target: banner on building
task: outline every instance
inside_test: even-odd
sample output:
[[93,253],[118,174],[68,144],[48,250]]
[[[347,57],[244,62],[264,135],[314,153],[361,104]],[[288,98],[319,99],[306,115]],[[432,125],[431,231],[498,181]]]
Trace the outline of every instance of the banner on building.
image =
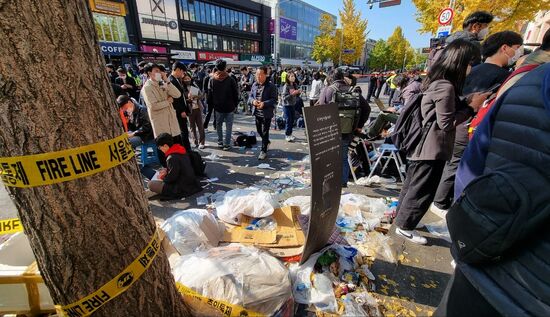
[[175,54],[179,54],[177,55],[173,55],[172,59],[185,60],[195,60],[196,58],[196,54],[194,51],[178,50],[171,50],[170,53]]
[[106,55],[116,56],[120,56],[126,53],[131,52],[136,50],[136,46],[132,44],[127,43],[109,42],[100,41],[100,48],[103,54]]
[[139,19],[139,24],[141,32],[142,38],[145,39],[162,40],[180,42],[180,36],[176,4],[176,0],[136,0]]
[[239,59],[238,54],[227,53],[209,52],[204,52],[200,51],[198,52],[197,53],[197,60],[202,61],[210,61],[222,58],[228,58],[238,62]]
[[92,12],[96,12],[101,13],[112,15],[125,16],[126,14],[126,9],[124,1],[119,1],[97,0],[89,0],[90,8]]
[[280,31],[280,38],[291,40],[297,40],[297,23],[298,22],[281,17],[280,18],[280,23],[279,27]]

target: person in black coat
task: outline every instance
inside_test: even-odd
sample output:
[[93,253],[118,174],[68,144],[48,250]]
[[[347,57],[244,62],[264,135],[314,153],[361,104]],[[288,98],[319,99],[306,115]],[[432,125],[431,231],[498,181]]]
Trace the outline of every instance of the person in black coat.
[[199,181],[196,177],[188,154],[184,147],[177,143],[174,143],[173,137],[167,133],[161,133],[155,140],[157,147],[165,154],[166,158],[167,168],[159,170],[159,179],[152,180],[148,183],[148,187],[151,191],[161,195],[161,199],[171,200],[189,196],[202,191],[202,188]]
[[135,81],[132,77],[128,76],[127,75],[127,71],[120,67],[117,71],[118,76],[115,80],[115,84],[119,85],[121,88],[124,94],[126,94],[135,99],[139,99],[139,93],[137,93],[137,85]]
[[262,160],[266,158],[268,149],[270,143],[269,138],[269,130],[278,98],[278,94],[277,87],[269,81],[267,74],[267,68],[264,66],[260,66],[256,72],[256,80],[252,86],[248,103],[252,108],[258,133],[262,139],[262,145],[260,154],[258,159]]
[[153,139],[153,131],[146,108],[136,104],[126,95],[120,95],[117,99],[117,103],[120,109],[124,110],[124,116],[126,117],[127,129],[129,140],[133,148],[150,141]]
[[188,152],[192,149],[189,141],[188,116],[190,115],[190,110],[188,106],[186,97],[188,93],[186,91],[184,85],[182,81],[187,68],[182,62],[177,62],[172,65],[172,71],[169,77],[170,82],[180,91],[181,95],[179,98],[174,98],[173,102],[173,106],[176,112],[178,122],[181,132],[182,144]]

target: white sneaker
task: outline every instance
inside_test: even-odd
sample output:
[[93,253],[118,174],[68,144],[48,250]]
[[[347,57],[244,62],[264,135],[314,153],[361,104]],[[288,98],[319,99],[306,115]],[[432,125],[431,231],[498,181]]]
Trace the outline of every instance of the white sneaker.
[[445,219],[446,215],[448,211],[449,210],[439,208],[433,203],[432,203],[429,208],[429,212],[430,211],[436,215],[443,219]]
[[405,238],[414,243],[418,244],[423,245],[427,244],[427,239],[417,234],[416,231],[412,230],[405,230],[398,228],[396,228],[396,234]]
[[203,144],[201,144],[197,147],[200,149],[205,149],[206,146]]
[[451,263],[452,268],[455,269],[456,269],[456,264],[455,260],[452,260]]
[[262,151],[261,151],[258,157],[258,160],[264,160],[267,156],[266,152]]
[[295,137],[291,135],[287,136],[285,138],[287,142],[293,142],[295,139]]

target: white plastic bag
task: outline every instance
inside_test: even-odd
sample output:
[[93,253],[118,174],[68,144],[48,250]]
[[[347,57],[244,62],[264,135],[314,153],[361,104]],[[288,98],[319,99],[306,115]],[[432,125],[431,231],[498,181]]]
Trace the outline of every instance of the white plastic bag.
[[223,200],[217,200],[215,203],[218,217],[225,222],[237,225],[240,224],[242,214],[256,218],[260,218],[269,216],[273,214],[276,203],[274,197],[270,193],[254,188],[248,188],[246,189],[235,189],[227,192],[225,195]]
[[309,196],[294,196],[289,198],[284,201],[283,205],[288,206],[298,206],[302,215],[310,215],[311,209],[311,197]]
[[[269,316],[278,311],[291,297],[291,285],[287,268],[276,258],[253,247],[248,247],[238,244],[231,244],[227,246],[215,248],[181,257],[172,268],[172,272],[177,282],[182,284],[206,298],[225,302],[243,307],[251,312],[259,313]],[[211,316],[211,312],[196,310],[191,306],[191,312],[193,316]]]
[[167,236],[181,255],[187,254],[217,246],[223,235],[224,230],[224,226],[219,223],[214,216],[206,210],[202,209],[189,209],[176,212],[173,216],[167,219],[163,224],[161,228],[165,231]]

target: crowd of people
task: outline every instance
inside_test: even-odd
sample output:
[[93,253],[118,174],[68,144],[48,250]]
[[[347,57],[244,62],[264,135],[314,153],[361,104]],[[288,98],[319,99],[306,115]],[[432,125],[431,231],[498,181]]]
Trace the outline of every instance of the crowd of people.
[[[468,204],[461,202],[466,188],[476,185],[477,178],[496,172],[514,176],[513,181],[536,192],[548,185],[550,177],[544,168],[548,155],[550,65],[550,32],[546,33],[540,47],[533,51],[524,49],[522,36],[512,31],[503,31],[487,36],[493,17],[490,13],[478,11],[465,18],[463,30],[450,35],[441,46],[433,47],[426,73],[416,69],[408,71],[373,72],[368,79],[368,90],[364,96],[356,77],[337,68],[329,72],[287,68],[276,71],[269,67],[231,69],[222,58],[209,67],[175,62],[168,71],[163,65],[144,62],[138,64],[139,74],[108,64],[106,68],[112,83],[124,128],[133,147],[155,142],[162,170],[156,171],[144,166],[141,173],[149,179],[149,189],[169,199],[191,195],[201,190],[194,167],[194,148],[203,149],[207,146],[205,137],[211,117],[217,134],[217,147],[227,151],[232,149],[234,115],[240,111],[246,115],[253,116],[257,134],[262,139],[258,159],[265,160],[268,156],[271,126],[278,123],[278,106],[284,115],[285,140],[292,143],[295,139],[293,132],[303,107],[333,104],[354,106],[350,116],[340,107],[342,151],[342,186],[346,187],[349,179],[348,148],[354,135],[364,135],[368,141],[392,142],[391,133],[407,108],[417,102],[421,120],[419,138],[410,151],[401,154],[406,160],[406,178],[400,193],[395,222],[396,234],[414,243],[426,245],[427,239],[414,230],[428,210],[443,216],[474,209],[478,206],[501,208],[502,200],[509,197],[486,197],[487,201],[468,200]],[[526,246],[521,250],[504,250],[500,260],[490,264],[472,265],[456,256],[465,242],[453,241],[460,247],[453,249],[457,261],[454,277],[436,314],[447,316],[503,314],[503,309],[519,314],[547,312],[550,307],[549,291],[542,295],[540,290],[550,290],[550,285],[542,275],[546,270],[537,269],[549,252],[538,252],[550,246],[550,237],[537,227],[523,236],[540,235],[536,241],[520,240]],[[530,206],[533,218],[548,208],[548,195],[533,195]],[[377,117],[370,120],[372,98],[381,110]],[[379,100],[384,87],[388,100],[387,107]],[[530,274],[529,283],[525,282],[526,274]],[[514,279],[513,285],[503,279]],[[478,186],[477,190],[491,192]],[[509,206],[519,203],[511,200]]]

